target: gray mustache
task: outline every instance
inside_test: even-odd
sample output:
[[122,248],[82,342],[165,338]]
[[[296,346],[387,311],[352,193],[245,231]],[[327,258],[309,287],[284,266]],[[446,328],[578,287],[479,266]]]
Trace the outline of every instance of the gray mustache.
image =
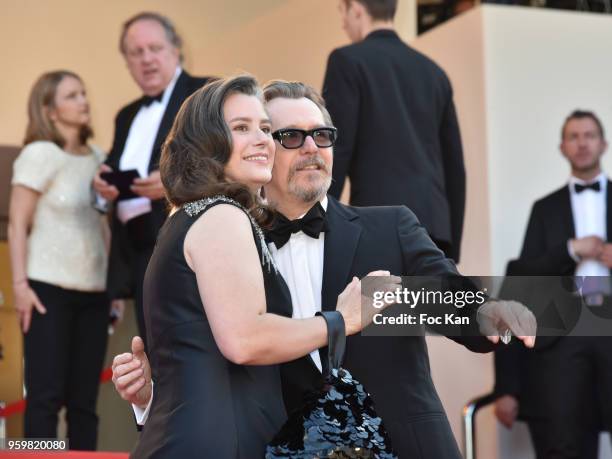
[[317,157],[311,157],[304,160],[298,163],[292,168],[292,172],[294,172],[300,169],[310,166],[315,165],[327,172],[327,168],[325,162],[320,157],[316,156]]

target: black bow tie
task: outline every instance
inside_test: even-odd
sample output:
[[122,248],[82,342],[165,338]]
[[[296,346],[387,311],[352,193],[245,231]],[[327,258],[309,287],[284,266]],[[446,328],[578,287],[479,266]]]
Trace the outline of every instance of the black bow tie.
[[578,183],[574,183],[574,188],[576,193],[580,193],[587,189],[590,189],[594,191],[599,192],[601,188],[599,183],[601,182],[597,181],[592,183],[583,185]]
[[292,234],[302,231],[307,235],[318,240],[320,233],[329,231],[325,211],[319,202],[308,211],[304,217],[294,220],[289,220],[282,214],[277,214],[276,220],[273,228],[267,234],[269,241],[274,243],[279,250],[290,238]]
[[162,90],[162,92],[154,96],[152,96],[144,95],[141,100],[142,105],[147,107],[151,105],[151,104],[156,101],[161,103],[164,92]]

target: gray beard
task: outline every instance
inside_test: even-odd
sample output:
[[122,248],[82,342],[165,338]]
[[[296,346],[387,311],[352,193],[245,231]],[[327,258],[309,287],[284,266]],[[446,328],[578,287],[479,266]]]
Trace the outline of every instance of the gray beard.
[[290,182],[288,187],[288,191],[295,196],[304,202],[309,202],[318,201],[322,199],[326,194],[328,190],[331,185],[331,176],[328,176],[322,185],[318,187],[314,187],[306,189],[298,187],[294,185]]

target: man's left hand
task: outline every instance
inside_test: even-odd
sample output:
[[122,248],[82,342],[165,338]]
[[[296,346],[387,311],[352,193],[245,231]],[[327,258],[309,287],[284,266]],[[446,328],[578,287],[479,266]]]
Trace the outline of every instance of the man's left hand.
[[482,334],[487,336],[490,341],[496,344],[505,333],[508,330],[517,338],[523,342],[526,347],[533,348],[535,344],[536,333],[537,329],[537,322],[533,313],[526,307],[520,303],[515,301],[502,301],[492,300],[482,305],[478,310],[477,316],[480,330]]
[[132,340],[131,349],[132,353],[125,353],[115,356],[113,360],[112,367],[113,374],[112,379],[116,390],[123,399],[139,407],[144,410],[150,402],[152,395],[152,387],[151,368],[146,354],[144,350],[144,343],[140,337],[136,336]]
[[612,243],[604,243],[602,251],[597,259],[608,268],[612,268]]
[[158,200],[164,198],[164,190],[159,171],[157,170],[151,173],[147,178],[138,178],[134,180],[131,190],[138,195],[153,200]]

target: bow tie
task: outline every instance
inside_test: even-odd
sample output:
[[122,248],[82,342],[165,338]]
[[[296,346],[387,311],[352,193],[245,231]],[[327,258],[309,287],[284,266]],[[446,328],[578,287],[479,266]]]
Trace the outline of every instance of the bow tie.
[[308,211],[304,217],[294,220],[289,220],[283,215],[278,212],[274,227],[267,234],[269,241],[274,243],[278,250],[287,243],[293,233],[303,232],[314,239],[318,239],[320,233],[329,231],[325,211],[319,202]]
[[580,193],[587,189],[590,189],[594,191],[599,192],[601,188],[599,183],[601,182],[597,181],[592,183],[583,185],[581,184],[576,183],[574,184],[574,188],[576,193]]
[[161,102],[164,93],[162,90],[162,92],[154,96],[152,96],[144,95],[141,100],[141,104],[146,107],[150,106],[153,102],[158,101],[156,102]]

